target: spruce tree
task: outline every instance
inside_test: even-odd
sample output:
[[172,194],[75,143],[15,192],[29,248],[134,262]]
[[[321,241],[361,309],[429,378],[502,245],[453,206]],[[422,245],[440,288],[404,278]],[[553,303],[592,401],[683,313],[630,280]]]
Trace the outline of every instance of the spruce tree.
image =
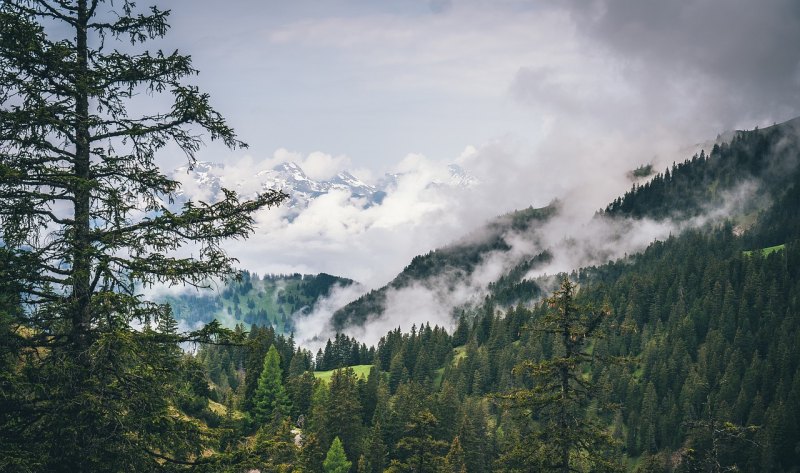
[[254,395],[253,406],[253,412],[256,422],[263,424],[268,422],[276,415],[288,415],[290,411],[290,403],[282,382],[282,371],[280,365],[280,356],[274,345],[271,345],[264,359],[262,370],[258,380],[258,385]]
[[409,472],[436,472],[444,465],[444,457],[449,447],[449,443],[435,438],[437,419],[428,409],[422,409],[411,414],[411,418],[405,426],[404,433],[401,439],[397,442],[396,449],[400,458],[392,461],[387,471],[394,473]]
[[357,459],[360,455],[361,440],[363,431],[362,420],[363,414],[358,392],[358,382],[355,373],[351,367],[334,370],[329,385],[329,392],[325,407],[325,428],[328,440],[332,437],[339,437],[344,444],[349,458]]
[[[579,306],[575,300],[576,286],[565,276],[558,290],[546,301],[550,309],[542,319],[534,322],[533,329],[541,335],[554,337],[558,340],[557,352],[551,357],[538,362],[529,360],[517,365],[514,369],[515,374],[528,376],[534,380],[531,388],[520,388],[499,397],[506,406],[518,411],[520,417],[528,423],[529,437],[504,453],[500,461],[500,465],[514,465],[513,471],[522,466],[530,470],[568,473],[576,471],[619,471],[622,467],[615,462],[615,442],[601,421],[589,415],[587,410],[591,401],[600,402],[595,398],[596,385],[590,377],[584,376],[582,369],[594,360],[586,347],[599,335],[599,331],[608,315],[606,311]],[[608,406],[597,405],[599,411]]]
[[465,460],[464,451],[462,447],[458,435],[453,440],[445,459],[444,471],[447,473],[467,473],[467,469]]
[[[214,204],[186,202],[179,210],[173,202],[180,185],[157,168],[155,156],[169,145],[184,152],[191,168],[204,134],[233,148],[244,145],[210,103],[209,96],[184,80],[197,73],[188,55],[145,50],[143,44],[167,34],[169,12],[153,7],[144,10],[129,0],[7,0],[0,3],[0,239],[19,283],[24,311],[13,315],[13,324],[27,335],[20,340],[26,352],[43,355],[24,359],[24,378],[15,384],[0,430],[10,432],[21,448],[6,451],[34,452],[35,463],[20,466],[39,471],[149,471],[170,464],[202,463],[203,441],[198,427],[175,412],[171,401],[179,382],[179,355],[174,348],[178,341],[212,341],[229,334],[214,323],[192,333],[174,333],[168,306],[150,302],[136,292],[143,286],[156,284],[204,286],[210,277],[226,278],[234,274],[233,261],[221,247],[227,238],[244,238],[252,232],[254,210],[281,202],[286,195],[271,190],[246,202],[226,190],[222,200]],[[187,243],[195,248],[189,258],[176,252]],[[141,115],[130,113],[134,100]],[[165,110],[157,106],[170,100]]]
[[337,435],[334,439],[326,455],[323,465],[325,473],[346,473],[349,471],[352,464],[346,457],[344,448],[341,441]]

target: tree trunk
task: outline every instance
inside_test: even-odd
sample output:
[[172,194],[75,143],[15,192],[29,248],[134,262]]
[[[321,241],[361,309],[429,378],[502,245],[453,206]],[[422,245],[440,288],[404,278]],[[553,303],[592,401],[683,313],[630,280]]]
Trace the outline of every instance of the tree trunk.
[[79,0],[78,5],[76,33],[76,75],[75,118],[74,130],[75,134],[74,189],[74,232],[72,242],[72,284],[73,288],[72,325],[72,341],[78,349],[84,349],[88,343],[88,332],[91,322],[90,304],[91,300],[91,266],[90,217],[91,197],[90,155],[88,73],[88,52],[87,33],[88,15],[87,0]]
[[[561,430],[561,438],[566,440],[567,436],[568,425],[567,416],[567,407],[569,391],[569,371],[566,364],[562,364],[560,368],[561,394],[562,396],[559,417],[559,427]],[[565,352],[565,361],[572,359],[572,351],[570,341],[569,300],[564,308],[562,331],[562,336]],[[561,447],[561,469],[562,473],[570,473],[569,460],[569,444],[565,440]],[[570,295],[565,293],[565,298]]]

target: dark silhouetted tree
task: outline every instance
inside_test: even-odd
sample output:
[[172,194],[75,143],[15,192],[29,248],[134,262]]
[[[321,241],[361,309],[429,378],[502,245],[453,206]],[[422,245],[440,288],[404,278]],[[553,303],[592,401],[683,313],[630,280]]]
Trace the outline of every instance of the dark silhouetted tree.
[[[16,315],[15,325],[25,327],[24,347],[47,356],[27,360],[28,379],[16,385],[14,412],[10,414],[18,443],[37,455],[32,470],[87,471],[150,471],[166,463],[195,461],[204,447],[198,428],[172,411],[170,401],[180,378],[175,344],[181,341],[211,341],[228,334],[215,323],[191,334],[159,331],[170,315],[169,307],[149,302],[136,292],[144,285],[162,284],[203,286],[209,278],[234,275],[232,262],[220,245],[228,238],[245,238],[252,230],[254,210],[281,202],[286,195],[272,190],[243,203],[230,191],[216,204],[186,202],[179,210],[171,204],[180,186],[156,167],[155,156],[170,144],[184,153],[192,166],[204,133],[230,147],[243,146],[223,118],[211,107],[208,96],[184,80],[197,73],[187,55],[144,50],[143,43],[166,35],[170,12],[154,6],[143,10],[130,0],[10,0],[0,3],[0,238],[18,270],[24,312]],[[187,244],[195,246],[194,257],[182,257],[175,251]],[[133,101],[142,114],[131,114]]]
[[501,463],[524,465],[529,469],[567,473],[578,471],[621,471],[621,466],[615,462],[615,441],[601,422],[587,413],[590,401],[595,400],[595,384],[583,374],[582,368],[594,360],[586,347],[599,335],[598,331],[609,314],[604,310],[595,310],[577,305],[575,298],[576,286],[565,276],[558,290],[546,302],[551,308],[542,319],[534,322],[533,330],[541,335],[554,337],[558,342],[555,355],[539,362],[525,361],[514,368],[515,374],[531,376],[534,386],[529,389],[521,388],[499,397],[508,406],[526,413],[524,418],[535,416],[535,424],[530,430],[531,434],[504,454]]

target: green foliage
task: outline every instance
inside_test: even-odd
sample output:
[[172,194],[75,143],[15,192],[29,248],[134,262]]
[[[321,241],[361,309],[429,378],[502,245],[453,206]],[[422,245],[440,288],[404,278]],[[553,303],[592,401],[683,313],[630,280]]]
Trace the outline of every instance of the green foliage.
[[256,437],[255,447],[252,453],[259,461],[258,466],[268,471],[287,472],[293,471],[293,467],[297,458],[297,449],[294,442],[294,436],[291,430],[291,425],[287,418],[277,423],[277,428],[266,427],[261,429]]
[[362,408],[358,388],[358,381],[354,372],[350,367],[334,371],[328,386],[329,392],[325,407],[325,438],[339,437],[343,443],[349,458],[359,458],[362,432]]
[[375,355],[375,348],[369,348],[364,344],[359,344],[358,341],[341,333],[337,333],[332,341],[329,339],[323,349],[318,350],[315,360],[314,366],[317,371],[330,371],[348,366],[365,365],[372,363]]
[[268,275],[263,277],[244,271],[236,278],[229,279],[220,293],[216,294],[206,291],[164,297],[162,301],[170,305],[176,318],[184,321],[191,326],[199,322],[205,323],[217,318],[230,328],[239,323],[246,325],[271,325],[280,333],[288,334],[294,330],[291,316],[313,305],[318,299],[327,295],[333,287],[353,284],[352,280],[328,275],[323,273],[316,275]]
[[467,473],[467,469],[465,460],[464,451],[461,445],[459,437],[457,435],[451,444],[450,448],[446,456],[443,470],[447,473]]
[[651,164],[644,164],[629,172],[629,176],[634,179],[639,179],[651,176],[654,172],[653,165]]
[[614,442],[606,432],[602,424],[587,416],[586,410],[596,391],[596,384],[584,376],[582,368],[595,360],[587,350],[587,345],[598,336],[603,323],[609,316],[607,311],[578,306],[575,301],[576,286],[565,277],[558,291],[546,301],[551,309],[535,324],[533,330],[546,336],[553,336],[558,342],[557,354],[540,362],[524,361],[513,368],[517,376],[530,376],[534,387],[525,389],[521,388],[498,397],[510,408],[523,411],[523,418],[530,416],[535,424],[530,432],[529,441],[512,449],[500,462],[526,465],[531,469],[541,469],[545,471],[615,471],[621,468],[612,461]]
[[[221,246],[228,238],[245,238],[253,229],[253,211],[280,203],[287,195],[270,190],[250,201],[241,201],[230,191],[216,204],[187,202],[179,211],[167,207],[180,185],[163,174],[154,163],[157,153],[170,143],[185,153],[191,165],[204,133],[230,147],[243,146],[225,120],[210,106],[209,97],[184,80],[197,73],[188,55],[143,50],[144,42],[161,39],[168,29],[169,10],[141,9],[129,1],[78,0],[74,2],[13,0],[0,3],[0,237],[8,264],[2,271],[13,271],[23,309],[10,314],[12,333],[19,334],[16,372],[5,393],[2,421],[4,464],[17,470],[102,471],[152,471],[166,464],[192,464],[207,444],[200,427],[175,409],[177,403],[199,412],[205,411],[194,380],[184,378],[178,342],[222,341],[233,335],[214,322],[193,333],[176,333],[169,307],[148,301],[135,292],[143,286],[157,284],[202,286],[209,278],[233,275],[232,262]],[[137,102],[137,109],[158,103],[170,103],[163,111],[152,106],[142,115],[134,116],[127,107],[134,97],[158,96],[151,104]],[[176,251],[186,244],[196,246],[195,257],[181,258]],[[119,41],[130,41],[127,48],[113,46]]]
[[348,461],[341,441],[339,437],[335,437],[327,453],[323,463],[324,471],[327,473],[348,473],[353,462]]
[[415,472],[438,471],[443,464],[443,458],[448,446],[447,442],[435,439],[437,419],[428,409],[421,409],[411,414],[409,419],[405,426],[403,435],[397,443],[398,459],[392,461],[387,471],[392,472]]
[[[742,215],[762,210],[773,200],[780,197],[790,186],[796,172],[796,151],[800,143],[797,119],[789,122],[764,129],[737,133],[730,143],[715,144],[709,155],[702,152],[691,159],[673,166],[642,185],[635,184],[631,190],[607,206],[605,214],[659,218],[696,216],[709,208],[721,205],[727,197],[741,185],[750,182],[760,183],[755,198],[748,199],[737,211]],[[796,207],[773,206],[772,213],[790,214],[797,216]],[[798,223],[790,223],[791,228],[798,229]],[[768,247],[786,240],[777,240]],[[797,190],[792,198],[797,202]],[[777,226],[772,231],[779,231]]]
[[253,413],[257,422],[262,424],[268,422],[275,416],[284,416],[289,414],[290,408],[290,403],[282,382],[282,372],[280,364],[280,356],[274,345],[271,345],[264,359],[262,370],[258,380],[258,385],[254,395],[253,406]]

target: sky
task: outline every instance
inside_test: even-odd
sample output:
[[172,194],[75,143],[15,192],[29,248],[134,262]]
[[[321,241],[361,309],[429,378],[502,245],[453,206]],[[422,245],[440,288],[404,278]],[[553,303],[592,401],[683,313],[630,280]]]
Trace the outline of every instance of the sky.
[[[626,172],[648,162],[660,170],[728,130],[763,126],[800,116],[800,4],[794,0],[581,1],[475,0],[239,0],[222,3],[210,0],[173,0],[160,6],[172,9],[170,34],[156,45],[190,54],[200,74],[191,80],[211,95],[213,104],[251,147],[245,150],[228,150],[213,143],[197,154],[200,160],[223,162],[230,173],[229,182],[279,160],[293,160],[317,175],[348,169],[369,183],[390,171],[404,175],[381,206],[364,209],[346,195],[334,194],[318,200],[299,218],[289,222],[280,208],[259,213],[256,234],[246,242],[232,242],[230,250],[247,269],[259,272],[326,272],[357,279],[369,287],[380,287],[400,271],[414,256],[451,242],[499,214],[531,205],[542,206],[557,198],[575,215],[589,215],[631,187]],[[447,163],[458,163],[481,182],[468,190],[431,185],[444,179]],[[167,152],[158,159],[167,170],[185,164],[183,155]]]

